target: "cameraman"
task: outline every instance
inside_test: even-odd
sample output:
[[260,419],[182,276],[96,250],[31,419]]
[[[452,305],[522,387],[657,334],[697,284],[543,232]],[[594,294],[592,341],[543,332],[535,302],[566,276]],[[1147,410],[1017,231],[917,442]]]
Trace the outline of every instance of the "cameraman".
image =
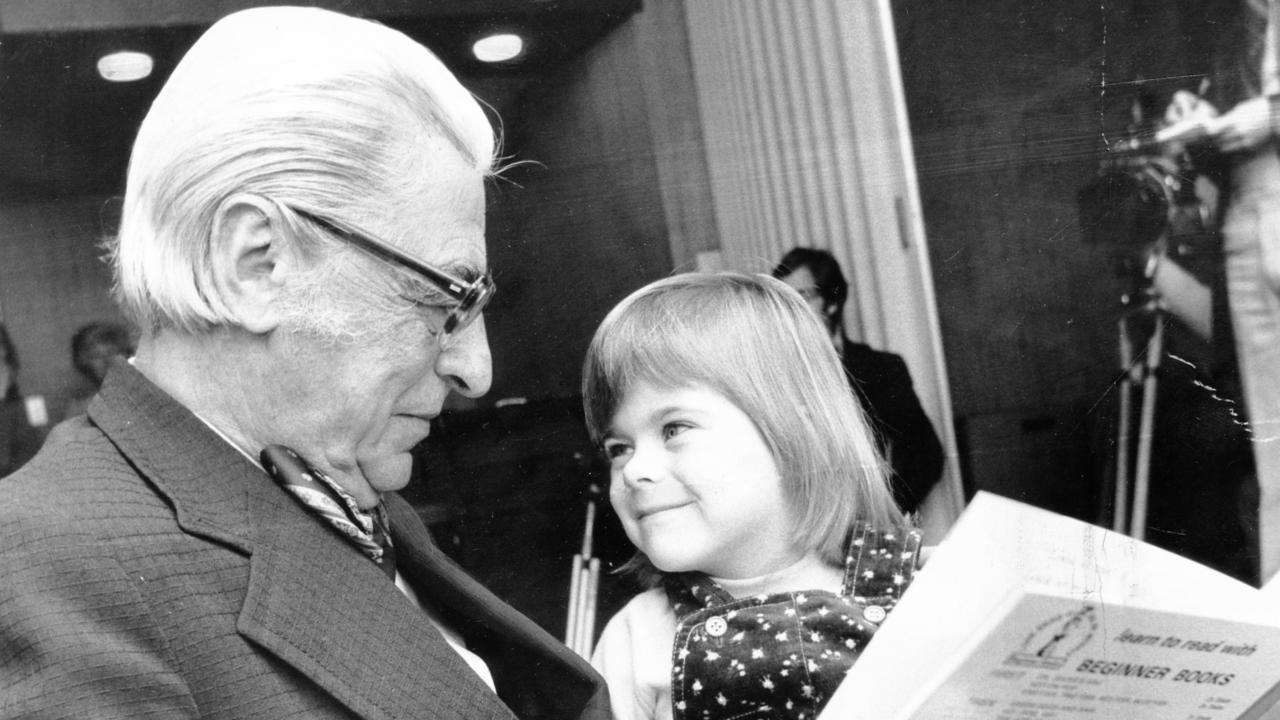
[[[1188,91],[1177,91],[1164,116],[1168,126],[1157,134],[1157,139],[1187,146],[1194,151],[1215,150],[1228,162],[1225,214],[1222,230],[1229,302],[1246,408],[1251,424],[1260,493],[1259,514],[1261,577],[1264,583],[1280,570],[1280,157],[1277,153],[1278,113],[1280,106],[1280,42],[1280,0],[1238,0],[1237,32],[1225,32],[1220,40],[1233,46],[1216,60],[1222,66],[1215,74],[1216,104]],[[1218,107],[1231,108],[1220,114]]]

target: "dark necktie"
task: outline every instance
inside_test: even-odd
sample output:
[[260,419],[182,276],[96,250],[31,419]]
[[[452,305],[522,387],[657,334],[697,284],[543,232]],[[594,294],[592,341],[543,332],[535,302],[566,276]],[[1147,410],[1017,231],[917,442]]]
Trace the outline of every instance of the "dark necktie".
[[263,469],[305,507],[329,525],[371,559],[394,581],[395,575],[395,559],[385,507],[381,502],[369,512],[359,508],[354,498],[324,473],[310,466],[295,452],[283,446],[273,445],[265,448],[260,456]]

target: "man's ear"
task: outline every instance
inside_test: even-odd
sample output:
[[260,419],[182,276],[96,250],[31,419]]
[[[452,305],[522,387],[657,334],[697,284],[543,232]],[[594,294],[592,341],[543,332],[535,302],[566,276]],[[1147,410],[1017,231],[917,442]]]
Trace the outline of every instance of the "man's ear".
[[823,306],[823,323],[830,334],[842,328],[843,321],[840,304],[835,303],[828,303]]
[[211,257],[214,280],[224,302],[235,318],[238,325],[250,332],[264,334],[274,330],[280,323],[277,300],[290,274],[296,271],[296,258],[289,250],[291,246],[276,207],[261,197],[238,193],[224,201],[217,210],[213,225]]

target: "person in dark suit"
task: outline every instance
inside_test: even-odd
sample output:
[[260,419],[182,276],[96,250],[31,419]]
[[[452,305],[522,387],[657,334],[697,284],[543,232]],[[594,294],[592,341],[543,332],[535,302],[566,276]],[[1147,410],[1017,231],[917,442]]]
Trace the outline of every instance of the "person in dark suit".
[[0,477],[4,477],[22,466],[36,453],[45,437],[45,427],[33,423],[17,382],[17,376],[20,366],[17,351],[4,325],[0,323]]
[[904,512],[914,512],[941,475],[944,457],[939,439],[914,390],[909,371],[901,356],[877,350],[846,338],[841,314],[848,294],[848,284],[837,261],[828,251],[811,248],[794,248],[787,252],[772,271],[772,275],[797,290],[828,328],[849,380],[868,415],[879,444],[893,471],[891,481],[895,499]]
[[477,397],[491,386],[491,362],[481,311],[492,292],[484,248],[484,184],[495,165],[495,135],[477,102],[430,51],[385,26],[314,8],[260,8],[234,13],[214,24],[187,53],[154,101],[133,145],[119,234],[111,250],[116,300],[141,333],[133,360],[114,364],[86,415],[70,419],[26,467],[3,481],[0,532],[0,717],[83,718],[608,718],[608,692],[586,662],[469,578],[437,549],[413,508],[395,493],[410,477],[410,456],[450,392]]

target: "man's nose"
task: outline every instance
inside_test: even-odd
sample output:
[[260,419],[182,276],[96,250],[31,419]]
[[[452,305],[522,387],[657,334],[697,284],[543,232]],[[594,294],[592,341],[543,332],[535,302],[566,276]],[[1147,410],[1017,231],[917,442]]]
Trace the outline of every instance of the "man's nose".
[[466,397],[479,397],[488,392],[492,383],[492,364],[483,315],[460,332],[449,338],[438,357],[436,366],[437,374],[446,381],[453,390]]

